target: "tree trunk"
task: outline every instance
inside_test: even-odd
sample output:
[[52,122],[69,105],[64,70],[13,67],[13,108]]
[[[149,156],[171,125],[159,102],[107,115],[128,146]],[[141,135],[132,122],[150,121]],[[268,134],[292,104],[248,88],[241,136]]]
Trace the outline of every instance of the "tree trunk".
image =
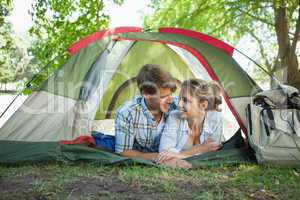
[[283,62],[288,66],[287,69],[287,84],[295,87],[299,89],[300,92],[300,71],[298,67],[298,62],[297,57],[295,53],[296,52],[289,52],[288,56],[287,56]]
[[[291,45],[289,34],[289,30],[288,25],[286,14],[286,4],[287,4],[286,0],[281,0],[280,5],[276,5],[276,3],[274,3],[275,22],[275,29],[277,37],[279,58],[280,58],[281,68],[283,68],[286,70],[285,77],[285,83],[286,83],[295,87],[299,89],[300,91],[300,71],[298,67],[298,62],[296,53],[294,45],[297,43],[298,36],[298,32],[296,30],[296,35],[295,33],[294,38],[293,45]],[[300,27],[296,27],[297,30]],[[297,22],[297,26],[299,25]]]

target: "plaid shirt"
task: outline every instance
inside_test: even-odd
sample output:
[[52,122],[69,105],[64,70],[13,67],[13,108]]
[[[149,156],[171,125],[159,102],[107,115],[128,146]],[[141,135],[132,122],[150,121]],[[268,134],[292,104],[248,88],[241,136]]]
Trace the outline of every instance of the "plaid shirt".
[[119,108],[116,114],[115,125],[115,133],[116,137],[115,152],[120,153],[126,150],[137,150],[141,152],[158,152],[159,143],[161,134],[163,130],[165,123],[167,117],[169,112],[177,107],[175,103],[177,99],[171,104],[168,112],[164,114],[159,124],[158,125],[153,116],[146,106],[144,98],[140,96],[134,98],[130,101],[125,103],[124,105]]

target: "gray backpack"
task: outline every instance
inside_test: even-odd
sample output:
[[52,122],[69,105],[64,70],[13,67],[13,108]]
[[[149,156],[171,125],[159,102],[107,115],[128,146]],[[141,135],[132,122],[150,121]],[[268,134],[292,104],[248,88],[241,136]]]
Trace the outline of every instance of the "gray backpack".
[[248,127],[248,135],[250,146],[254,149],[257,160],[260,163],[296,164],[300,164],[300,101],[299,90],[290,86],[282,85],[277,89],[269,90],[258,93],[253,97],[252,103],[248,105],[247,109]]

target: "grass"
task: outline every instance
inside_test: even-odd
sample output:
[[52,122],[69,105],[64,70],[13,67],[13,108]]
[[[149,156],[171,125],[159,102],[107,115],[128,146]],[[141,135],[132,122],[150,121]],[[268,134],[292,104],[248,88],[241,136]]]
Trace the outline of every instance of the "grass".
[[172,169],[137,165],[131,166],[106,166],[84,163],[73,165],[68,165],[56,163],[51,164],[27,165],[10,167],[6,166],[0,166],[0,199],[231,199],[299,199],[300,193],[300,167],[284,167],[249,165],[230,166],[212,167],[192,170]]

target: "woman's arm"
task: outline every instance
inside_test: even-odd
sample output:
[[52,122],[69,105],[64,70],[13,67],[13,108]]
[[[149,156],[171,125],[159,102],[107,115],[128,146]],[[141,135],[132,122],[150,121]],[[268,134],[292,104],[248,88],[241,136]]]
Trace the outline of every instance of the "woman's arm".
[[172,111],[166,121],[165,127],[164,127],[160,141],[159,150],[159,152],[164,152],[162,151],[170,150],[174,152],[178,152],[180,151],[182,147],[182,143],[186,141],[188,128],[186,124],[184,124],[184,122],[178,118],[178,111]]
[[177,154],[179,154],[178,156],[182,158],[184,158],[189,157],[194,155],[218,150],[220,147],[220,145],[211,140],[206,140],[204,144],[196,145],[191,148],[187,150],[182,151]]
[[209,138],[213,140],[215,142],[220,144],[223,140],[224,136],[223,135],[223,117],[221,112],[215,111],[208,111],[207,113],[207,117],[205,126],[203,132],[205,139]]
[[156,162],[161,163],[166,162],[164,161],[169,160],[175,158],[182,159],[195,155],[212,151],[215,151],[219,149],[220,147],[220,145],[211,140],[207,140],[204,144],[194,146],[190,149],[179,152],[174,152],[169,150],[161,151],[157,157],[157,158]]

